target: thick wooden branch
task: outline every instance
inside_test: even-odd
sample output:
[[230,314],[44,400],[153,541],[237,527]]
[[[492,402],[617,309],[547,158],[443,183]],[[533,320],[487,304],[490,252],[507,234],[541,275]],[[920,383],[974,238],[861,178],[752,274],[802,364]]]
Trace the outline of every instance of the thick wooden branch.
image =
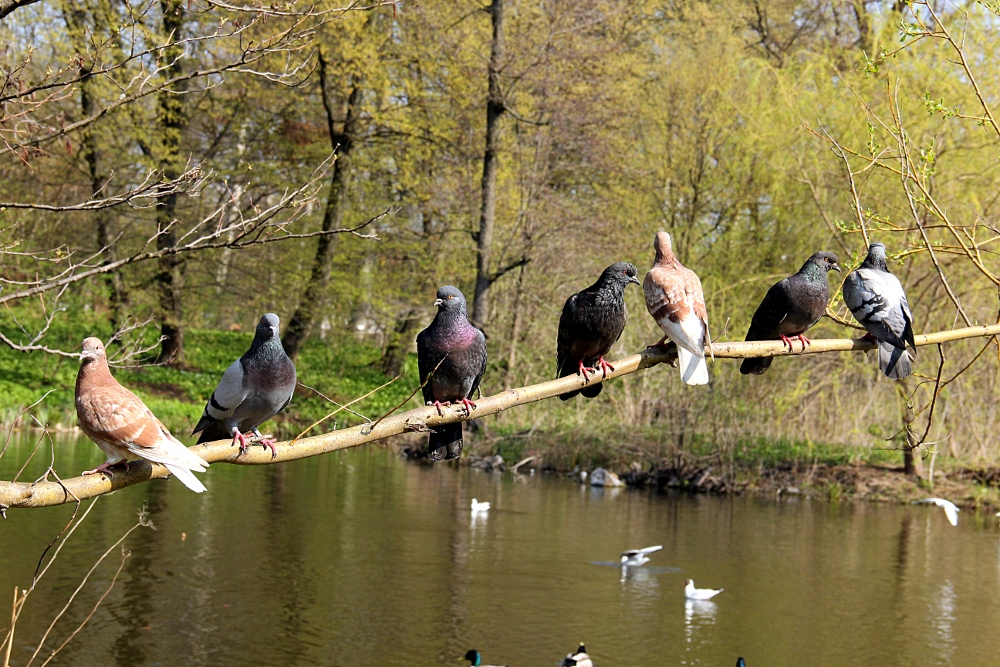
[[[209,463],[228,463],[240,465],[266,465],[305,458],[358,446],[408,432],[424,431],[437,425],[493,415],[510,408],[557,396],[585,385],[583,378],[574,375],[521,388],[515,388],[478,400],[471,416],[458,407],[447,407],[441,417],[433,407],[423,407],[390,416],[377,422],[301,439],[296,442],[277,442],[275,458],[262,447],[254,446],[242,457],[228,440],[193,446],[192,450]],[[0,509],[53,506],[101,495],[155,478],[167,477],[169,473],[162,465],[134,461],[127,472],[115,469],[112,477],[93,475],[70,478],[60,482],[44,481],[36,484],[0,481]],[[803,351],[797,342],[792,351],[779,341],[717,343],[713,346],[714,358],[743,358],[873,350],[875,345],[864,339],[824,339],[815,341]],[[615,369],[606,379],[611,379],[644,370],[661,363],[672,361],[676,354],[673,349],[652,348],[613,362]],[[1000,324],[965,328],[915,336],[916,346],[924,346],[964,339],[1000,335]],[[591,382],[604,380],[599,374]]]

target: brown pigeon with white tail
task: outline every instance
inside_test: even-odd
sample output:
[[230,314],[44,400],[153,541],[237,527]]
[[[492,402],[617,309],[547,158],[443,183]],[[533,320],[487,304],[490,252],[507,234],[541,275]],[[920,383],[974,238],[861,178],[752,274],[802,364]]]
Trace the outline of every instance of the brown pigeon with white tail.
[[106,473],[111,466],[123,461],[145,460],[162,464],[179,480],[192,491],[203,492],[206,488],[191,471],[204,472],[209,465],[175,438],[136,395],[118,383],[109,370],[105,347],[100,339],[92,337],[83,341],[81,357],[82,361],[76,384],[76,404],[79,424],[84,433],[96,443],[107,455],[107,461],[98,467],[82,474]]
[[661,231],[655,237],[654,246],[656,254],[654,265],[646,275],[642,286],[648,311],[665,334],[657,345],[663,345],[668,338],[677,345],[680,374],[683,381],[691,386],[708,384],[709,378],[704,349],[710,344],[707,311],[700,279],[693,271],[680,264],[672,250],[670,234]]

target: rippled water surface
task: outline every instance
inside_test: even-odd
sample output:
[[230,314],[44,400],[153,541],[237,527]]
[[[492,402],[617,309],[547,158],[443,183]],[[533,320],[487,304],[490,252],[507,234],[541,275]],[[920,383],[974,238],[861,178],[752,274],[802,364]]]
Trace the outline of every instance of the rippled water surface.
[[[733,665],[740,654],[750,667],[782,665],[1000,665],[1000,535],[994,518],[963,511],[958,528],[952,528],[939,508],[655,494],[647,491],[590,489],[551,475],[514,476],[407,463],[385,449],[370,447],[272,467],[250,468],[216,464],[203,477],[209,491],[197,496],[174,480],[149,482],[102,498],[69,542],[20,619],[10,664],[25,665],[43,632],[90,566],[131,524],[145,501],[157,530],[136,530],[124,544],[131,552],[117,584],[80,634],[51,665],[455,665],[468,648],[479,648],[488,664],[553,665],[583,640],[597,665]],[[28,584],[40,553],[68,520],[71,507],[10,511],[0,530],[0,634],[5,632],[13,587]],[[115,551],[57,625],[46,647],[55,647],[85,618],[121,560]],[[97,464],[103,457],[90,441],[57,442],[56,468],[66,475]],[[622,549],[664,544],[648,565],[624,574],[612,564]],[[726,588],[712,603],[685,604],[682,588],[688,576],[700,586]],[[0,478],[11,479],[34,443],[21,440],[0,461]],[[469,507],[472,497],[494,504],[487,516],[471,517]]]

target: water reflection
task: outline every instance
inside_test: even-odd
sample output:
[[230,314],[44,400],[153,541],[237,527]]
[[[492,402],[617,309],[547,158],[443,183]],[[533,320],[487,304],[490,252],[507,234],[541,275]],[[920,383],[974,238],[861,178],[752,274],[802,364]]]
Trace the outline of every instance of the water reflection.
[[[21,664],[88,567],[135,520],[135,511],[147,499],[157,531],[138,531],[125,545],[133,552],[118,583],[83,632],[50,665],[156,664],[215,665],[454,665],[470,646],[513,665],[551,664],[582,639],[598,664],[732,665],[740,653],[753,665],[993,665],[1000,643],[994,629],[1000,622],[1000,542],[996,523],[962,522],[957,529],[911,506],[672,495],[573,484],[556,475],[511,475],[407,464],[386,450],[370,448],[266,468],[213,465],[205,476],[208,493],[195,495],[173,481],[153,481],[102,498],[22,615],[11,664]],[[61,530],[73,508],[12,511],[0,525],[0,592],[30,580],[40,550]],[[57,471],[81,471],[100,463],[101,453],[90,442],[57,442]],[[61,622],[72,629],[80,623],[111,574],[101,570]],[[682,582],[688,577],[727,588],[718,601],[685,601]],[[662,543],[648,565],[622,569],[617,555],[630,547]],[[0,459],[0,478],[11,478],[33,444]],[[493,501],[491,512],[471,514],[472,497]]]

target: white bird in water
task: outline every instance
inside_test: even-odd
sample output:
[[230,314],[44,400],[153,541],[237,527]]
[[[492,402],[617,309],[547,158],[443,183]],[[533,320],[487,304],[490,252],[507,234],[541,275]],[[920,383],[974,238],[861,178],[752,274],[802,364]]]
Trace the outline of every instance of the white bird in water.
[[585,645],[581,642],[575,653],[567,655],[561,664],[564,667],[593,667],[593,663],[586,651]]
[[926,503],[933,504],[943,509],[949,522],[954,526],[958,526],[958,513],[961,509],[950,501],[943,499],[934,497],[915,501],[918,503]]
[[480,502],[474,497],[471,502],[471,509],[472,513],[485,512],[489,511],[490,507],[490,502]]
[[622,552],[620,562],[622,566],[640,566],[646,563],[650,560],[646,555],[662,549],[662,544],[641,549]]
[[687,579],[685,583],[685,595],[687,599],[694,600],[708,600],[712,598],[723,591],[725,589],[696,589],[692,579]]

